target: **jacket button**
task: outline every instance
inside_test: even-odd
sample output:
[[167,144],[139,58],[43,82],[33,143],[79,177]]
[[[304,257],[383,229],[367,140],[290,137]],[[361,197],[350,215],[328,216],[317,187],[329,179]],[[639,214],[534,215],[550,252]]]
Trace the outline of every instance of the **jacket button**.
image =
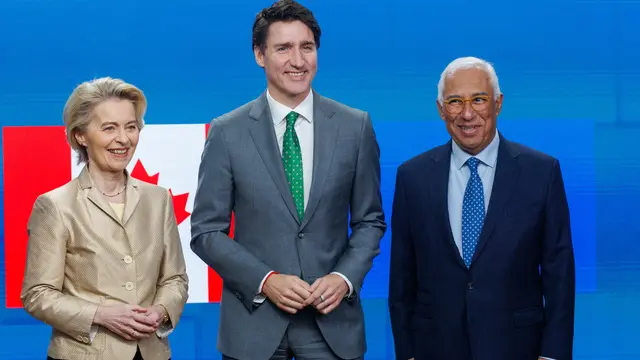
[[304,237],[304,233],[299,233],[298,236],[299,239],[303,239]]
[[474,290],[474,286],[472,282],[468,282],[468,289],[469,291]]
[[128,255],[124,257],[124,262],[127,264],[131,264],[133,260],[131,256]]
[[126,290],[127,290],[131,291],[134,287],[134,284],[131,282],[127,282],[125,285]]

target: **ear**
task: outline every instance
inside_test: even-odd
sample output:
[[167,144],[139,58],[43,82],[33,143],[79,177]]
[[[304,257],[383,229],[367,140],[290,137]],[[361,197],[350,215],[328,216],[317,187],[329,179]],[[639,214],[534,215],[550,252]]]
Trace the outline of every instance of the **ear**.
[[438,100],[436,100],[436,104],[437,110],[442,120],[446,121],[446,118],[443,109],[442,105],[440,104]]
[[265,67],[264,60],[264,54],[260,48],[261,47],[256,46],[255,48],[254,46],[254,54],[255,60],[258,65],[263,68]]
[[500,114],[502,108],[503,98],[503,94],[500,94],[496,100],[496,116]]
[[86,138],[84,134],[81,134],[77,132],[74,135],[75,138],[77,142],[80,146],[82,146],[86,147]]

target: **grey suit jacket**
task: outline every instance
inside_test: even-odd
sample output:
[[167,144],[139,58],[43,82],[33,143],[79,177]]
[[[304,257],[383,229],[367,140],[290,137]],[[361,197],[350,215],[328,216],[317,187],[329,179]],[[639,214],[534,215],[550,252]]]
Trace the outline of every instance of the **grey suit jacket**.
[[[258,305],[253,302],[262,279],[271,270],[298,276],[309,283],[333,271],[340,272],[351,281],[355,293],[329,314],[316,316],[319,327],[330,347],[340,357],[355,358],[363,355],[366,350],[363,313],[359,295],[364,279],[379,251],[379,243],[387,227],[381,205],[379,149],[369,116],[366,112],[351,108],[314,93],[314,150],[313,177],[308,204],[302,222],[298,217],[287,182],[265,93],[258,98],[212,121],[199,170],[198,187],[191,216],[192,250],[219,274],[224,281],[217,348],[225,355],[240,359],[268,359],[277,348],[293,315],[283,312],[268,300]],[[236,222],[234,239],[229,238],[230,216],[233,210]]]

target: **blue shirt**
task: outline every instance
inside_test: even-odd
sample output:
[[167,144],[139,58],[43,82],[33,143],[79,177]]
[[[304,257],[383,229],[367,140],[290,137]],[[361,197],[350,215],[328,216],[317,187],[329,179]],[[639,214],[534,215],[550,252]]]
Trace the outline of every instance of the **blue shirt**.
[[[469,169],[465,164],[468,159],[474,155],[466,153],[455,141],[452,141],[452,152],[450,160],[450,164],[448,188],[448,209],[451,229],[456,246],[462,256],[462,207],[465,190],[470,177],[470,173]],[[482,181],[484,194],[485,214],[487,210],[491,195],[495,174],[499,144],[500,139],[496,131],[495,137],[488,146],[475,156],[481,161],[478,166],[478,173]]]

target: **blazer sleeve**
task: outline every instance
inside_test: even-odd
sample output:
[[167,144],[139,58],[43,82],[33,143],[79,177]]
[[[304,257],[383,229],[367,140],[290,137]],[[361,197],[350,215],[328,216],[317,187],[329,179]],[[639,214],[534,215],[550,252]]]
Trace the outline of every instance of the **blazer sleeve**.
[[162,331],[158,335],[164,337],[170,334],[177,324],[181,315],[188,297],[188,277],[186,271],[185,261],[174,212],[173,203],[170,193],[167,190],[165,199],[164,224],[164,232],[162,237],[163,245],[163,252],[158,280],[156,294],[153,303],[155,305],[162,305],[167,311],[169,318],[168,323],[163,324]]
[[575,267],[574,256],[570,226],[570,214],[559,163],[555,160],[552,168],[546,201],[545,216],[545,225],[542,242],[542,254],[541,271],[546,319],[543,333],[540,356],[561,360],[572,360],[574,326],[575,290]]
[[89,343],[92,339],[90,332],[98,304],[87,301],[74,296],[63,294],[61,291],[65,275],[65,263],[67,248],[67,242],[70,235],[58,208],[52,199],[44,195],[40,195],[35,202],[28,223],[28,243],[26,264],[21,293],[21,298],[24,308],[30,315],[81,342]]
[[220,121],[214,120],[211,125],[200,164],[198,178],[198,185],[194,201],[194,206],[191,216],[191,249],[222,278],[226,287],[230,288],[249,311],[254,311],[254,300],[263,279],[272,269],[243,246],[229,237],[231,214],[234,207],[234,178],[224,133]]
[[414,346],[413,339],[414,335],[411,330],[411,324],[417,291],[416,259],[408,219],[410,212],[407,206],[405,189],[403,183],[400,168],[396,177],[395,192],[392,213],[392,237],[390,259],[389,290],[388,303],[396,356],[400,360],[407,360],[414,357]]
[[373,260],[380,252],[380,241],[386,230],[386,225],[382,205],[380,186],[380,151],[372,124],[368,113],[364,113],[360,135],[356,169],[353,182],[350,201],[351,217],[351,234],[347,248],[332,271],[342,274],[351,282],[353,289],[352,299],[359,293],[366,275],[370,270],[373,264]]

